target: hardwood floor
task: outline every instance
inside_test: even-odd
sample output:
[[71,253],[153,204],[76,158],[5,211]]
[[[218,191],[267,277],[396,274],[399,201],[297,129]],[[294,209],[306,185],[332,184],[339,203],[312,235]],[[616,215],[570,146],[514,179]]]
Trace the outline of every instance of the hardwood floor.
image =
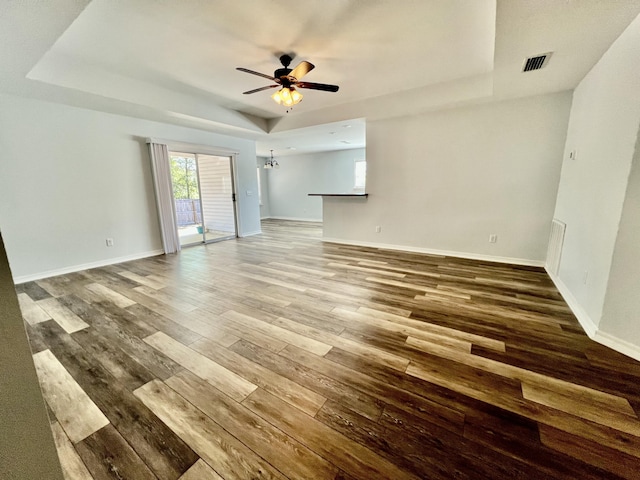
[[16,286],[61,462],[68,479],[451,479],[567,479],[640,478],[640,363],[589,340],[542,269],[368,248],[321,243],[321,225],[280,221],[265,221],[262,235],[186,249],[177,255],[156,257],[27,283]]

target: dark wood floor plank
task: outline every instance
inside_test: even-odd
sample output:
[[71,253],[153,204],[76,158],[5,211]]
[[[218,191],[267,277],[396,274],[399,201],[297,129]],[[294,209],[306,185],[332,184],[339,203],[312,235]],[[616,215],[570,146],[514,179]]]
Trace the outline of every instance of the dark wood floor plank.
[[190,345],[191,348],[244,378],[304,412],[312,416],[318,411],[326,400],[326,398],[258,364],[247,359],[241,355],[224,348],[220,348],[213,342],[209,340],[202,340]]
[[[569,480],[577,479],[594,480],[610,477],[607,471],[580,461],[575,455],[570,456],[547,447],[541,441],[537,422],[490,405],[486,404],[480,407],[470,408],[466,411],[464,437],[487,446],[539,469],[546,475]],[[581,438],[580,442],[589,442]]]
[[417,479],[419,478],[387,461],[369,449],[337,432],[329,427],[283,402],[259,388],[242,402],[248,408],[286,433],[307,446],[325,458],[337,462],[343,470],[357,478]]
[[37,301],[45,299],[51,297],[49,293],[35,282],[28,282],[22,284],[16,285],[16,289],[17,293],[26,293],[33,301]]
[[48,382],[55,382],[56,371],[66,371],[69,388],[47,385],[47,395],[85,395],[109,424],[74,433],[72,416],[64,401],[50,397],[60,418],[48,407],[64,455],[71,469],[81,471],[83,461],[95,478],[225,479],[236,478],[341,478],[345,480],[383,478],[475,479],[554,478],[568,479],[635,478],[640,470],[640,363],[589,340],[543,268],[323,242],[321,223],[265,220],[262,234],[183,250],[177,255],[162,255],[16,285],[32,350]]
[[572,457],[582,460],[613,474],[629,480],[637,479],[639,474],[637,458],[620,452],[599,444],[570,434],[543,424],[540,428],[541,440],[544,445],[566,454]]
[[182,343],[189,344],[203,337],[200,335],[169,319],[155,312],[140,304],[136,303],[125,310],[134,315],[148,325],[171,336]]
[[[391,436],[385,426],[367,419],[347,409],[332,401],[328,401],[318,413],[315,418],[345,436],[369,448],[404,469],[421,478],[441,478],[448,473],[443,467],[443,463],[440,458],[427,461],[426,451],[420,451],[418,456],[410,449],[406,448],[407,442],[397,442],[391,441]],[[469,476],[465,478],[473,478]]]
[[120,382],[98,363],[93,361],[91,354],[83,349],[71,336],[52,332],[45,332],[48,344],[64,366],[120,434],[126,437],[128,443],[160,479],[175,479],[197,460],[196,455],[182,440],[175,435],[137,399]]
[[223,478],[233,478],[250,480],[259,479],[285,479],[283,475],[216,423],[159,380],[154,380],[134,392],[153,412],[186,442]]
[[156,480],[157,478],[113,426],[108,425],[75,446],[82,460],[88,468],[94,479],[99,480],[127,479]]
[[124,351],[119,348],[117,344],[99,335],[94,329],[88,329],[72,334],[73,339],[84,348],[89,355],[94,359],[112,375],[117,378],[120,384],[131,391],[152,380],[156,376],[149,370],[135,360]]
[[[472,479],[513,478],[523,479],[538,478],[544,478],[543,473],[536,468],[521,461],[437,427],[394,407],[387,407],[379,423],[388,427],[388,436],[390,440],[403,446],[407,455],[420,455],[425,457],[425,463],[430,463],[440,470],[434,478],[453,478],[460,477]],[[456,452],[452,456],[449,452]]]
[[289,345],[282,353],[288,358],[338,381],[346,383],[368,395],[378,399],[379,401],[391,404],[453,431],[460,433],[463,431],[464,417],[463,413],[445,405],[434,402],[396,387],[388,382],[383,382],[367,375],[365,370],[355,371],[324,358],[315,356]]
[[380,402],[374,398],[364,394],[348,385],[344,384],[289,359],[260,348],[246,341],[240,341],[229,348],[233,351],[252,361],[261,365],[327,398],[332,398],[343,403],[364,416],[373,420],[378,420],[385,403]]
[[99,331],[108,340],[113,342],[135,360],[152,372],[159,378],[165,379],[180,371],[182,367],[166,356],[146,344],[142,339],[147,332],[146,329],[130,331],[131,327],[124,322],[119,324],[117,319],[106,315],[97,307],[90,305],[73,295],[62,297],[61,302]]
[[167,380],[166,384],[188,400],[226,430],[283,473],[290,478],[311,479],[333,479],[337,473],[337,468],[295,440],[242,405],[234,401],[189,372],[183,372]]

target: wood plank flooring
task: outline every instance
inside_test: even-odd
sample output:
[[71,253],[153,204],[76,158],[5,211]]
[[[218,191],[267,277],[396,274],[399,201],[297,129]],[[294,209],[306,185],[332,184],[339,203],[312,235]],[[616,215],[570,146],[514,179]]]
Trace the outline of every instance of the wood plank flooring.
[[61,462],[67,479],[292,479],[596,479],[640,479],[640,364],[588,339],[543,269],[320,242],[321,224],[265,220],[262,235],[185,249],[180,253],[79,272],[16,286]]

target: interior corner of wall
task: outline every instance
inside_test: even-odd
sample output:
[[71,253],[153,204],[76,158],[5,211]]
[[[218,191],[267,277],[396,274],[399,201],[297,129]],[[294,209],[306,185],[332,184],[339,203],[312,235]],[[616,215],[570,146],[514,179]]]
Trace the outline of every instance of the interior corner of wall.
[[566,284],[560,279],[560,277],[552,273],[545,264],[545,270],[549,276],[585,332],[591,339],[594,339],[598,331],[598,325],[585,310]]

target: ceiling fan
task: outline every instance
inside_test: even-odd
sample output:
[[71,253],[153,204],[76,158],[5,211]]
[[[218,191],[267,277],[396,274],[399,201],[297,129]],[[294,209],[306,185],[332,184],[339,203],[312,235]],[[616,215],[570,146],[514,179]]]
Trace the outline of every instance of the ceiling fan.
[[237,66],[237,70],[269,79],[277,83],[275,84],[243,92],[245,94],[251,94],[272,88],[283,87],[271,96],[276,103],[290,107],[300,102],[303,96],[296,88],[321,90],[331,92],[338,92],[339,86],[335,85],[307,82],[300,81],[302,77],[312,70],[316,66],[306,61],[302,61],[293,69],[288,68],[293,59],[291,55],[285,54],[279,57],[283,67],[275,70],[272,76]]

